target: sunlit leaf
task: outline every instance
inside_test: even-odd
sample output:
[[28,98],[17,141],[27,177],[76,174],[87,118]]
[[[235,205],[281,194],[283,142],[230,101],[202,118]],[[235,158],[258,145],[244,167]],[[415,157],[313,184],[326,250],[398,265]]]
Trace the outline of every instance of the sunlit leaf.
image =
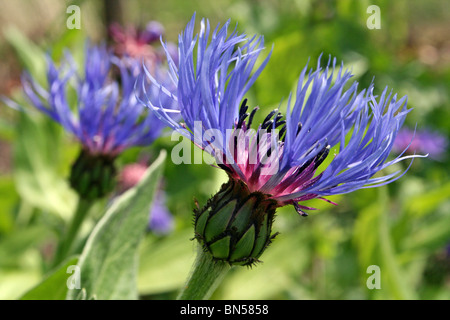
[[71,274],[67,269],[71,266],[76,266],[78,259],[77,257],[71,257],[61,264],[61,266],[48,275],[37,285],[24,294],[21,298],[21,300],[64,300],[66,296],[68,288],[67,282]]
[[[134,299],[138,298],[137,283],[138,261],[138,249],[148,223],[151,202],[161,174],[163,169],[166,153],[163,149],[160,155],[148,169],[139,184],[134,187],[115,200],[95,227],[84,248],[78,264],[81,269],[81,289],[86,289],[87,299],[95,298],[100,300],[119,299]],[[79,294],[81,290],[73,289],[68,292],[67,299],[75,299]]]

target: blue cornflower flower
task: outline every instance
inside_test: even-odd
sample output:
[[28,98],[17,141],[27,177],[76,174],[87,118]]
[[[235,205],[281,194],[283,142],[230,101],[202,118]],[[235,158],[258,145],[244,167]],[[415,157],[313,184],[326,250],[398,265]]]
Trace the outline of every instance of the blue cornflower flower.
[[[179,66],[171,65],[171,78],[177,87],[176,95],[172,93],[149,74],[147,78],[169,98],[178,103],[178,109],[185,123],[177,123],[163,105],[145,101],[147,105],[167,124],[213,156],[218,166],[228,173],[230,180],[207,204],[203,209],[196,212],[196,237],[216,259],[224,259],[231,263],[250,264],[262,253],[271,240],[270,231],[275,208],[291,204],[302,215],[306,215],[304,210],[313,208],[302,205],[303,201],[317,198],[328,201],[325,196],[347,193],[363,188],[382,186],[400,178],[407,170],[374,177],[376,173],[400,161],[418,156],[399,156],[393,159],[388,158],[398,131],[402,125],[408,112],[406,97],[399,98],[386,88],[378,99],[373,93],[373,85],[359,92],[357,82],[350,83],[351,73],[342,66],[337,71],[335,59],[330,59],[324,69],[320,67],[320,59],[315,70],[305,67],[301,73],[294,97],[290,96],[287,105],[286,119],[278,110],[273,110],[255,130],[250,128],[257,108],[248,113],[247,101],[244,96],[268,62],[270,54],[256,70],[252,72],[263,46],[263,37],[248,38],[234,31],[230,36],[227,32],[229,21],[221,28],[217,27],[209,40],[210,29],[209,22],[202,19],[200,33],[193,37],[195,15],[179,38]],[[335,154],[324,169],[318,167],[327,159],[331,149]]]
[[166,194],[163,190],[159,189],[156,194],[153,201],[150,212],[150,219],[148,227],[153,232],[160,235],[168,234],[173,231],[174,227],[174,218],[171,213],[168,209],[166,205]]
[[414,130],[405,127],[399,131],[394,144],[393,149],[396,152],[401,152],[406,149],[408,154],[412,154],[416,152],[424,153],[428,153],[430,157],[435,160],[443,160],[448,147],[448,140],[445,135],[435,130],[428,129],[428,128],[420,130]]
[[[140,71],[140,62],[136,60],[134,66],[126,67],[122,60],[115,56],[104,46],[87,46],[84,68],[83,72],[79,72],[70,54],[66,52],[64,60],[59,69],[51,59],[47,56],[47,78],[48,90],[43,89],[29,74],[25,74],[22,81],[24,91],[33,106],[63,126],[66,131],[74,135],[88,152],[93,155],[107,155],[112,157],[116,156],[126,149],[133,146],[143,146],[151,144],[159,135],[164,126],[156,117],[139,103],[134,94],[134,86]],[[71,88],[75,90],[77,97],[73,106],[70,102],[67,94]]]
[[[158,21],[150,21],[144,28],[140,28],[130,25],[125,27],[115,22],[109,26],[109,33],[113,41],[112,46],[114,48],[114,52],[120,57],[128,56],[132,59],[142,60],[143,59],[147,67],[152,70],[154,66],[159,64],[165,61],[165,52],[162,47],[157,45],[164,33],[164,28]],[[168,43],[167,48],[171,53],[172,58],[176,63],[178,59],[177,57],[176,46],[172,43]]]
[[[88,45],[86,49],[84,67],[79,71],[70,53],[66,52],[59,68],[47,55],[47,89],[42,88],[27,72],[23,76],[22,81],[25,94],[33,106],[59,124],[68,132],[74,135],[82,146],[81,154],[73,165],[70,180],[72,187],[85,197],[99,197],[110,191],[114,182],[115,169],[114,164],[115,158],[126,149],[135,146],[148,146],[159,136],[165,125],[136,99],[134,87],[142,68],[140,60],[122,59],[116,56],[104,45]],[[167,83],[162,77],[162,66],[154,65],[154,76],[161,81]],[[159,102],[163,102],[165,97],[160,97],[157,91],[148,90],[150,99],[155,99]],[[167,99],[169,108],[177,106]],[[77,95],[73,101],[69,97],[73,92]],[[97,189],[93,185],[98,184]]]

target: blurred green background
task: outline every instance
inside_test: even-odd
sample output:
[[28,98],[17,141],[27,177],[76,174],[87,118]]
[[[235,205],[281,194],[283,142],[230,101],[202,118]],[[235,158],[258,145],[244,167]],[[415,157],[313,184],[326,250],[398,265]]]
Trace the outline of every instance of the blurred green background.
[[[270,111],[287,98],[307,61],[314,66],[320,54],[334,56],[352,70],[363,88],[374,81],[377,94],[387,85],[401,96],[408,95],[408,106],[413,109],[404,125],[413,128],[432,128],[448,138],[450,134],[450,2],[445,0],[420,1],[416,0],[345,0],[341,1],[309,0],[282,1],[270,0],[225,1],[141,0],[112,1],[0,0],[0,94],[20,98],[20,75],[24,67],[42,78],[44,69],[43,54],[49,51],[56,60],[67,47],[81,57],[86,38],[96,42],[106,40],[106,24],[115,20],[127,25],[142,26],[152,19],[162,22],[167,40],[176,42],[178,34],[196,11],[198,18],[207,17],[213,26],[231,18],[240,32],[264,34],[268,54],[273,44],[272,58],[249,94],[249,103]],[[299,217],[291,206],[279,210],[273,230],[281,233],[261,258],[264,262],[252,268],[233,268],[212,299],[450,299],[450,185],[448,171],[450,161],[447,150],[441,160],[417,159],[403,179],[382,188],[361,190],[351,194],[331,197],[338,206],[311,200],[320,210],[311,213],[307,218]],[[36,112],[26,116],[2,105],[0,109],[0,299],[16,299],[39,282],[46,273],[58,233],[71,215],[76,198],[65,181],[79,146],[58,126]],[[147,234],[141,250],[138,284],[142,299],[174,299],[189,272],[195,253],[192,223],[194,196],[202,205],[227,180],[224,173],[205,164],[175,165],[168,160],[164,174],[167,203],[175,219],[175,230],[168,235]],[[66,29],[67,8],[71,3],[81,7],[81,30]],[[381,29],[368,29],[366,22],[370,15],[366,9],[371,5],[378,5],[381,13]],[[171,150],[174,144],[168,134],[143,151],[156,155],[159,149]],[[367,268],[372,265],[379,266],[381,289],[369,289],[366,282],[371,275]],[[135,161],[143,150],[135,148],[120,156],[121,164]],[[404,161],[389,170],[405,169],[410,161]]]

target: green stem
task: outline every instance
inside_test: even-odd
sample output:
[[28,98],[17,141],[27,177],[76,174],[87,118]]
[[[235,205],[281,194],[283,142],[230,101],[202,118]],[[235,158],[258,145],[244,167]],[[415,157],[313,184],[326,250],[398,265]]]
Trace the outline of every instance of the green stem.
[[80,198],[78,204],[77,208],[68,227],[67,231],[65,235],[59,244],[58,248],[56,252],[54,261],[53,266],[55,267],[65,259],[71,252],[73,245],[74,241],[79,233],[79,230],[89,211],[93,203],[92,201]]
[[208,300],[217,287],[222,281],[227,272],[232,268],[227,262],[213,260],[211,255],[207,252],[204,252],[200,246],[199,246],[196,259],[191,273],[185,286],[177,298],[177,300]]

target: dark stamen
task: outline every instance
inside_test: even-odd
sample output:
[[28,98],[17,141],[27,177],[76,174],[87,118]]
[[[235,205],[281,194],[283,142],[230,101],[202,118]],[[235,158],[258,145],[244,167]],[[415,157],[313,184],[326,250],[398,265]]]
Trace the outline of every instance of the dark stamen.
[[246,113],[241,115],[240,116],[237,126],[235,127],[238,128],[238,129],[242,127],[242,125],[245,120],[249,115],[250,114]]
[[309,160],[301,166],[301,167],[297,172],[297,174],[299,174],[303,171],[313,162],[315,162],[314,166],[314,170],[324,161],[328,154],[330,149],[330,145],[327,145],[314,157]]
[[283,118],[283,115],[280,113],[279,112],[275,118],[275,121],[276,123]]
[[232,173],[234,172],[227,166],[223,164],[218,164],[219,167],[227,172]]
[[285,125],[280,129],[279,136],[284,143],[286,136],[284,135],[286,131],[286,125]]
[[269,131],[271,128],[272,130],[272,126],[274,122],[274,120],[268,120],[270,121],[265,121],[262,125],[262,129],[268,129],[270,127]]
[[238,140],[238,138],[236,134],[234,137],[234,146],[233,155],[232,153],[234,161],[236,162],[237,156]]
[[300,215],[305,217],[309,215],[308,214],[302,210],[298,204],[299,203],[293,202],[293,205],[298,214],[300,214]]
[[267,154],[267,158],[270,158],[272,152],[272,148],[271,145],[268,149],[267,153],[265,154]]
[[[272,111],[266,116],[266,117],[263,122],[263,126],[264,128],[265,123],[269,121],[269,119],[271,119],[277,112],[278,114],[278,110],[276,109]],[[272,120],[271,120],[272,122],[274,121]]]
[[247,124],[247,128],[250,128],[251,124],[252,124],[253,118],[256,112],[256,111],[260,108],[256,107],[251,111]]
[[307,167],[309,167],[310,164],[314,161],[315,157],[310,159],[305,163],[303,164],[297,172],[296,174],[298,175],[302,173]]
[[247,98],[245,98],[242,103],[240,107],[239,114],[240,118],[243,114],[245,114],[248,109],[247,102]]
[[297,133],[296,131],[296,136],[299,134],[302,128],[302,124],[300,121],[298,124]]
[[314,169],[317,169],[323,162],[327,157],[329,153],[331,145],[327,145],[324,149],[322,149],[320,153],[314,158],[316,158],[315,162]]
[[276,129],[278,127],[285,124],[286,122],[286,120],[282,120],[282,121],[277,122],[275,126]]

